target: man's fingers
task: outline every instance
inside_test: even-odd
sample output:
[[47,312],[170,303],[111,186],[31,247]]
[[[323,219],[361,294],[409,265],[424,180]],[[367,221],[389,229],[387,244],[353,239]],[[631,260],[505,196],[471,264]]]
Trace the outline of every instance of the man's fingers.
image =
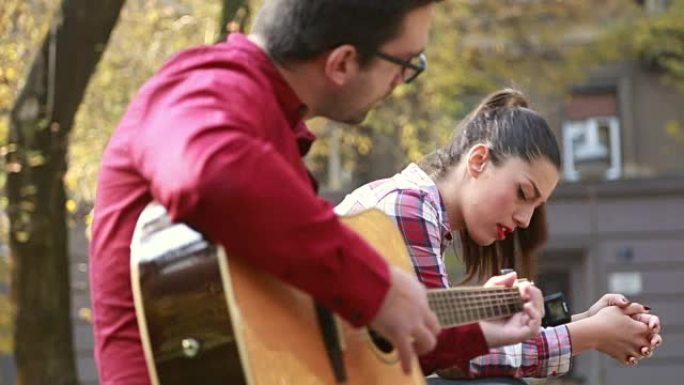
[[433,333],[434,336],[437,336],[441,331],[441,326],[437,317],[434,313],[430,311],[426,323],[429,331]]
[[400,360],[401,365],[403,372],[407,375],[411,373],[412,360],[415,354],[413,349],[413,345],[408,338],[401,337],[395,342],[395,346],[397,349]]
[[427,329],[422,329],[417,331],[414,335],[414,341],[413,343],[414,347],[414,351],[419,355],[425,354],[434,349],[437,340],[433,333],[432,333]]

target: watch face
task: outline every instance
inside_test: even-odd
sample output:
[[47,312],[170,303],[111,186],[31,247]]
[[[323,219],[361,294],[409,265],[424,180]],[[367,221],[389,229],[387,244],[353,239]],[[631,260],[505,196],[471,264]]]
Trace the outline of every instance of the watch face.
[[551,314],[550,315],[552,319],[556,320],[565,318],[565,313],[562,301],[556,301],[548,303],[548,309]]
[[542,322],[543,326],[555,326],[569,322],[571,319],[567,304],[562,293],[555,293],[544,298],[544,304],[546,313],[543,318]]

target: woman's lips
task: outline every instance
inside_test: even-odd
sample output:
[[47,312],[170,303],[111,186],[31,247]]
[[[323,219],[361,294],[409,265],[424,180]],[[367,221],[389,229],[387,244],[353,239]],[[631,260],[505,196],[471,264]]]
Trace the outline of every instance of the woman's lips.
[[512,229],[506,226],[501,224],[497,224],[496,229],[497,227],[497,234],[498,240],[504,240],[507,236],[507,235],[513,231]]

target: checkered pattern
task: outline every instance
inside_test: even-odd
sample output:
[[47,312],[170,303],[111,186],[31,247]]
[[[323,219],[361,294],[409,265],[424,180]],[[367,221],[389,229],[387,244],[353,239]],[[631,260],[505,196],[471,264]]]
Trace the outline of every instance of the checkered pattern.
[[[451,230],[443,202],[436,186],[430,177],[415,164],[411,164],[400,173],[390,178],[375,181],[365,185],[352,192],[334,209],[339,215],[350,214],[370,208],[378,208],[394,219],[405,239],[417,276],[427,288],[444,288],[450,285],[443,256],[446,249],[452,242]],[[567,327],[560,326],[543,330],[539,336],[520,344],[490,350],[490,354],[473,359],[470,363],[469,377],[509,376],[520,377],[545,377],[562,375],[570,369],[571,345]]]
[[566,326],[561,325],[557,327],[545,328],[538,336],[523,343],[490,350],[490,354],[470,360],[469,377],[511,376],[519,378],[524,377],[530,377],[541,378],[559,376],[569,371],[571,359],[571,348],[568,330]]

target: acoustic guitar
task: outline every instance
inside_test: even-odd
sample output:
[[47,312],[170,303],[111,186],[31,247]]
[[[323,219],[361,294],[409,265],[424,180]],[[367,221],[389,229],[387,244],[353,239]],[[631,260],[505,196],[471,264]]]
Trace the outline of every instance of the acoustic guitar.
[[[208,241],[201,234],[184,224],[171,222],[162,206],[152,202],[139,217],[131,247],[131,274],[137,317],[149,374],[153,385],[197,384],[246,385],[317,385],[343,383],[352,385],[371,384],[426,384],[416,360],[411,375],[405,375],[400,367],[397,353],[389,343],[365,328],[356,328],[332,314],[325,323],[326,315],[307,294],[253,267],[243,259],[225,255],[223,248]],[[428,291],[429,303],[444,328],[481,320],[507,317],[522,310],[522,302],[517,288],[464,287]],[[379,210],[370,210],[360,214],[342,218],[344,222],[358,232],[391,263],[407,271],[413,270],[404,241],[394,222]]]

